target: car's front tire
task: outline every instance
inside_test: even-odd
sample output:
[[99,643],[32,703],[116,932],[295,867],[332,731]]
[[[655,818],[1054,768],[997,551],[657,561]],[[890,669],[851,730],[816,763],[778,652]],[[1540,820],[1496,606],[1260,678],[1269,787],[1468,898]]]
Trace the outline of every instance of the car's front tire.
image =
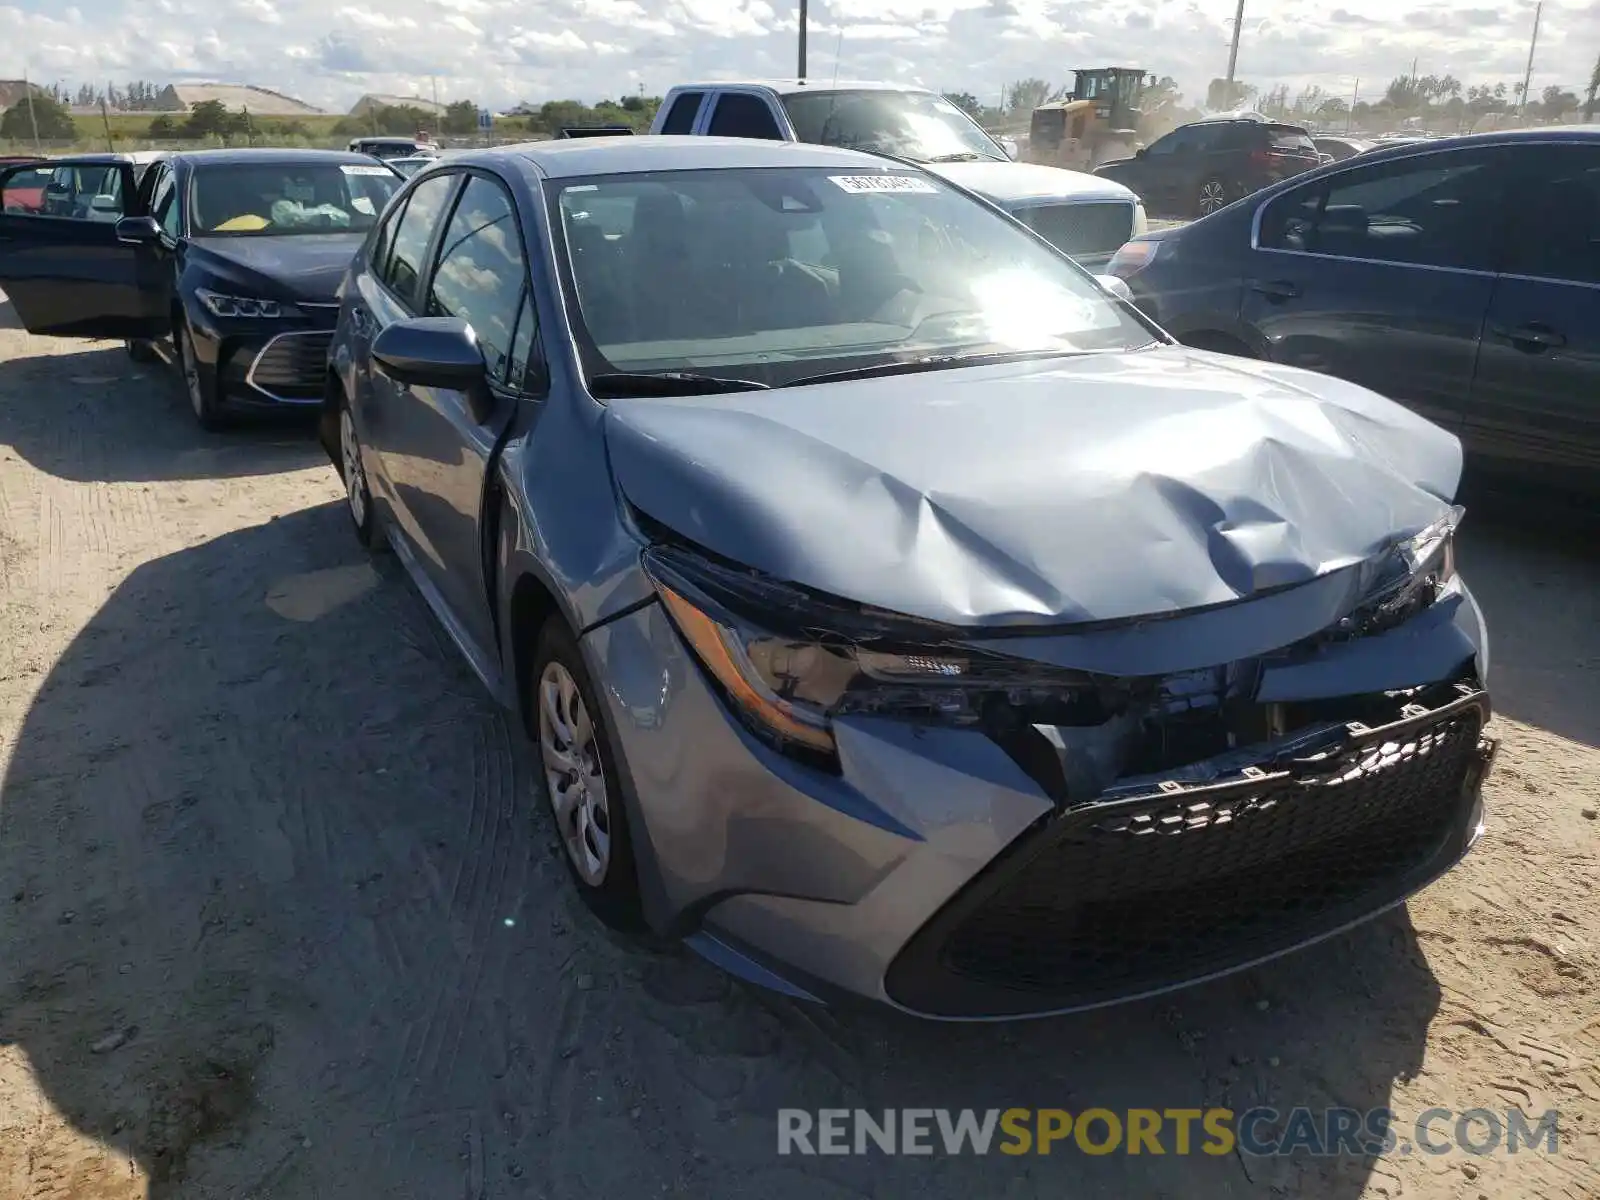
[[178,364],[187,400],[198,424],[210,433],[226,429],[229,423],[219,404],[214,388],[207,388],[194,348],[192,334],[185,319],[180,318],[174,328],[174,339]]
[[645,926],[631,837],[618,776],[601,718],[601,709],[575,639],[560,616],[551,616],[540,632],[532,669],[533,732],[537,740],[544,791],[552,811],[566,864],[585,904],[609,927],[639,933]]
[[346,493],[346,507],[358,542],[369,551],[381,550],[386,544],[378,524],[369,485],[366,477],[363,453],[348,401],[341,396],[338,411],[340,470]]
[[139,339],[130,339],[125,341],[125,349],[128,356],[134,363],[146,364],[160,361],[159,355],[147,340]]

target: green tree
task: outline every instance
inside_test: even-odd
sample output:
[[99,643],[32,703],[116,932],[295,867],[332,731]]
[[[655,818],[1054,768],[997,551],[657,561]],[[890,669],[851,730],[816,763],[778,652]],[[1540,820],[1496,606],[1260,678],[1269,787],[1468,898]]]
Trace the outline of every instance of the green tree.
[[450,135],[470,135],[477,129],[478,107],[475,102],[468,100],[460,100],[448,104],[440,121],[440,132]]
[[982,111],[983,106],[975,96],[969,92],[947,92],[943,94],[945,99],[974,119],[978,119]]
[[1543,90],[1541,107],[1544,115],[1549,118],[1556,119],[1579,106],[1579,98],[1575,93],[1559,86],[1548,86]]
[[182,129],[183,137],[198,138],[210,136],[224,137],[235,130],[238,119],[220,101],[208,100],[193,105]]
[[1597,102],[1597,96],[1600,96],[1600,56],[1597,57],[1588,86],[1584,109],[1584,121],[1588,122],[1594,119]]
[[1058,89],[1045,80],[1036,77],[1019,80],[1012,83],[1005,89],[1006,109],[1012,113],[1030,113],[1043,104],[1062,97],[1065,93],[1065,89]]
[[1238,108],[1248,103],[1255,97],[1257,90],[1254,86],[1235,80],[1231,85],[1224,79],[1212,79],[1207,88],[1206,109],[1213,111],[1224,111]]
[[151,119],[147,132],[147,136],[152,139],[172,139],[183,136],[179,126],[169,114],[162,113]]
[[0,138],[22,141],[31,141],[34,135],[34,126],[36,121],[38,137],[43,140],[71,140],[76,138],[77,132],[68,106],[59,99],[45,92],[35,91],[32,100],[32,115],[29,110],[29,101],[26,96],[10,107],[0,118]]

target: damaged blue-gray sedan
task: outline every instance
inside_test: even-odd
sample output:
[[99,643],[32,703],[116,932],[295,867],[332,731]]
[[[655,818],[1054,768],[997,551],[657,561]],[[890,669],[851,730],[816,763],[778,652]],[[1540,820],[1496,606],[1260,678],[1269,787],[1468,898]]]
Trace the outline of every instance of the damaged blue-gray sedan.
[[474,670],[537,739],[545,795],[577,890],[606,923],[675,936],[741,977],[804,998],[863,997],[931,1018],[996,1018],[1084,1009],[1212,977],[1316,941],[1399,903],[1460,860],[1482,830],[1481,784],[1490,764],[1487,636],[1453,557],[1461,454],[1456,438],[1378,395],[1329,377],[1182,348],[1032,232],[949,182],[897,161],[821,147],[706,138],[580,139],[464,154],[421,169],[387,210],[346,277],[322,424],[361,541],[393,549]]

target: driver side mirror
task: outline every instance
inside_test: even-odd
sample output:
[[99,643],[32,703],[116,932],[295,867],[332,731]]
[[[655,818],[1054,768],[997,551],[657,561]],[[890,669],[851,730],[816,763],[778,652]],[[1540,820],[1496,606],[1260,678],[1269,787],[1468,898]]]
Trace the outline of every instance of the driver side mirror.
[[1018,159],[1020,152],[1018,144],[1014,139],[1008,138],[999,138],[999,144],[1009,159],[1014,161]]
[[160,225],[153,217],[147,216],[125,217],[117,221],[115,228],[115,234],[118,241],[131,244],[149,244],[159,240],[161,233]]
[[383,328],[373,340],[371,351],[375,365],[383,373],[400,384],[467,392],[486,391],[487,375],[486,364],[475,334],[468,323],[456,317],[423,317],[397,321]]
[[1124,280],[1114,275],[1094,275],[1095,280],[1106,293],[1116,299],[1121,300],[1130,304],[1134,303],[1134,298],[1130,288]]

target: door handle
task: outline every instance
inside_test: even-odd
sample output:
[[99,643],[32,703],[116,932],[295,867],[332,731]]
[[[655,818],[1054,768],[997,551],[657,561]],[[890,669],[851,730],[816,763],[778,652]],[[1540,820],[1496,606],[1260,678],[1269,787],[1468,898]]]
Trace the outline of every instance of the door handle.
[[1490,332],[1495,336],[1526,349],[1543,348],[1560,348],[1567,343],[1564,335],[1542,324],[1531,324],[1512,327],[1496,323],[1490,325]]
[[1289,281],[1281,280],[1271,281],[1251,281],[1250,288],[1272,300],[1284,300],[1299,297],[1300,289],[1298,285]]

